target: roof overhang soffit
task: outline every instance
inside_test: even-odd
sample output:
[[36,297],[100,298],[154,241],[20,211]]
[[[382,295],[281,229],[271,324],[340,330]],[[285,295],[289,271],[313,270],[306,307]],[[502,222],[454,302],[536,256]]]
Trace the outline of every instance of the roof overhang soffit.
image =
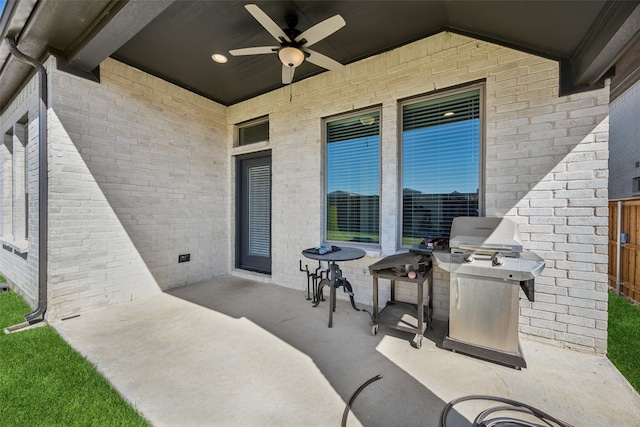
[[[607,3],[598,19],[571,58],[559,58],[560,69],[560,94],[563,95],[603,87],[604,78],[609,77],[616,62],[633,42],[640,39],[640,1],[612,1]],[[171,5],[176,0],[156,0],[152,2],[122,1],[114,1],[92,24],[74,46],[66,52],[66,64],[89,73]],[[465,34],[464,30],[453,28],[442,28]],[[525,51],[529,49],[505,43],[511,47]],[[468,34],[482,39],[482,35]]]
[[567,60],[561,60],[561,73],[564,77],[561,92],[569,93],[599,85],[603,78],[608,76],[616,62],[633,43],[640,38],[640,6],[637,2],[613,1],[607,3],[604,9],[572,57]]
[[[633,42],[640,39],[640,4],[636,1],[612,1],[607,3],[598,19],[571,58],[560,58],[560,94],[563,95],[603,87],[604,78],[609,77],[616,62]],[[110,56],[174,2],[174,0],[156,0],[152,2],[129,1],[125,2],[113,2],[88,29],[74,46],[66,52],[66,61],[70,66],[89,72],[93,70],[105,59]]]
[[[7,0],[7,8],[14,12],[3,14],[0,24],[1,35],[15,38],[23,51],[37,58],[42,58],[49,52],[54,52],[67,72],[80,71],[90,73],[98,68],[100,63],[117,51],[170,6],[175,0],[131,1],[104,0],[96,4],[107,5],[94,14],[87,28],[81,30],[73,43],[65,47],[63,52],[57,52],[49,46],[42,46],[37,31],[41,16],[47,13],[44,6],[56,0]],[[629,48],[640,39],[640,1],[613,0],[606,3],[598,18],[571,57],[562,57],[510,43],[507,36],[499,40],[470,32],[466,32],[464,28],[451,28],[445,21],[442,30],[448,30],[509,46],[509,47],[544,56],[558,61],[560,65],[560,96],[604,86],[604,78],[609,77],[613,67]],[[7,98],[7,92],[15,90],[15,86],[29,72],[28,68],[10,58],[4,47],[4,40],[0,40],[0,63],[4,64],[0,72],[4,76],[3,103]]]
[[84,71],[91,71],[123,45],[174,2],[174,0],[155,0],[146,2],[140,1],[113,2],[105,9],[101,15],[87,30],[79,40],[67,53],[67,63]]

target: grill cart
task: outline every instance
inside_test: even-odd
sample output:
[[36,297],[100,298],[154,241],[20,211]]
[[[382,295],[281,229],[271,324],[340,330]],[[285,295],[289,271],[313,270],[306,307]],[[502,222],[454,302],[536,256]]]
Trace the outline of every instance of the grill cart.
[[[389,256],[369,266],[370,273],[373,277],[373,322],[371,331],[373,335],[377,334],[380,325],[415,334],[415,347],[419,349],[422,344],[423,333],[431,320],[432,294],[431,259],[428,254],[413,253],[409,252]],[[413,284],[417,289],[417,296],[415,304],[395,300],[395,282],[405,282]],[[383,309],[379,311],[378,279],[388,279],[390,283],[390,299]],[[425,283],[427,287],[426,306],[424,292]]]

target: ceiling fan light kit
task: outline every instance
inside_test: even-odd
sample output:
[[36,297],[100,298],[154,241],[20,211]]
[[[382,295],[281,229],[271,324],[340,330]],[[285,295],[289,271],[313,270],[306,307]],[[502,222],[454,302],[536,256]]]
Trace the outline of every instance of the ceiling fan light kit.
[[279,58],[283,64],[289,67],[297,67],[302,64],[305,58],[304,54],[301,50],[291,46],[287,46],[279,50],[278,54]]
[[302,32],[295,28],[298,21],[297,16],[293,15],[285,17],[288,28],[282,29],[255,4],[246,4],[245,8],[276,40],[280,46],[271,46],[253,47],[229,50],[229,53],[234,56],[239,56],[276,53],[282,63],[282,84],[288,84],[292,82],[295,68],[299,66],[306,60],[313,64],[332,71],[340,71],[344,69],[344,65],[324,55],[307,48],[324,39],[347,24],[340,15],[336,15],[321,22]]

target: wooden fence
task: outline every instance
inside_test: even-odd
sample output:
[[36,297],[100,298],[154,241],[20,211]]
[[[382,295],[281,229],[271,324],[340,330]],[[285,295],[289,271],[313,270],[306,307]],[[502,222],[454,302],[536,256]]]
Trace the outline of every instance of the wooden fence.
[[[640,302],[640,199],[626,199],[621,201],[622,207],[621,232],[627,236],[627,242],[621,245],[620,279],[621,285],[621,292],[628,297],[636,301]],[[616,289],[617,283],[618,215],[618,200],[609,201],[609,239],[608,246],[609,252],[608,283],[611,288]]]

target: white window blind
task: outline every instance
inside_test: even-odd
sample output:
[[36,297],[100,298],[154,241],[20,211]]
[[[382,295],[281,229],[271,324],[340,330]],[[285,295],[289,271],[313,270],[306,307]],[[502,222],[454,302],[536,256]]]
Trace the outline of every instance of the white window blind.
[[248,207],[249,223],[248,227],[249,255],[270,256],[270,226],[271,222],[270,218],[271,214],[270,189],[271,181],[270,165],[262,165],[249,168],[249,196]]
[[368,243],[379,243],[380,158],[380,115],[379,110],[337,120],[326,123],[326,239],[330,241],[348,241]]

